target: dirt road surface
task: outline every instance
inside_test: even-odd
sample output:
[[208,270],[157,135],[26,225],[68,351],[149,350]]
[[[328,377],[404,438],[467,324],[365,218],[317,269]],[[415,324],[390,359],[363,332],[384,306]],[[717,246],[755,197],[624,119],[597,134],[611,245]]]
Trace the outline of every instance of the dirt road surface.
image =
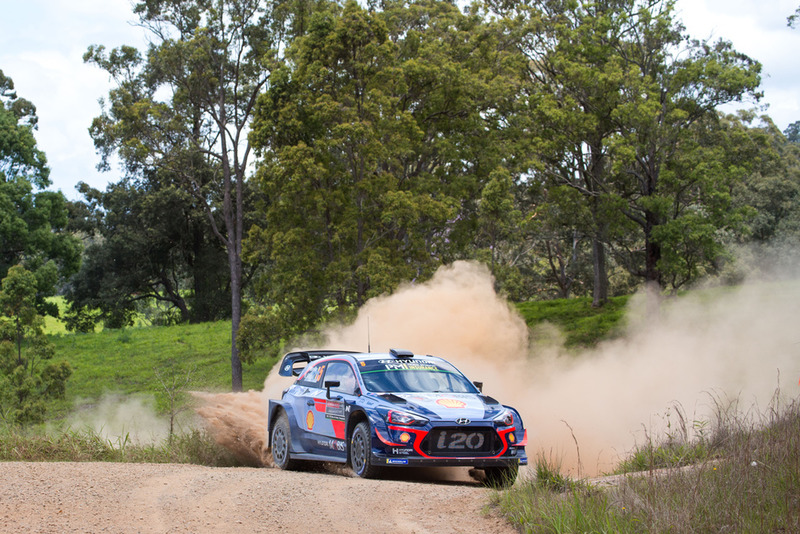
[[192,465],[156,464],[0,462],[0,532],[5,533],[273,533],[329,533],[352,532],[389,533],[472,533],[506,534],[516,531],[495,514],[486,511],[490,491],[465,477],[461,482],[424,481],[424,473],[407,480],[365,480],[341,474],[310,472],[286,472],[273,468],[212,468]]

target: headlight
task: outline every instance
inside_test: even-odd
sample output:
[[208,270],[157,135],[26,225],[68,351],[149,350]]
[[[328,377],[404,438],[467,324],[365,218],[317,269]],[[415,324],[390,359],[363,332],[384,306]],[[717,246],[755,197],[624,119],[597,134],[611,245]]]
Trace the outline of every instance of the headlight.
[[503,426],[512,426],[514,423],[514,417],[513,413],[509,410],[505,410],[493,419],[494,421]]
[[387,423],[407,426],[412,425],[424,425],[428,423],[428,420],[420,416],[407,412],[405,412],[390,410],[386,417]]

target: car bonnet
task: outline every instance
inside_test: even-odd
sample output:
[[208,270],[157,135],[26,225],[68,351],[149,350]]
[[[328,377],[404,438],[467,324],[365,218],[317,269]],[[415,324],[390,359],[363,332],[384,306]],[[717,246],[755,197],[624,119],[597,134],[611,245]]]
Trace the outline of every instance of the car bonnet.
[[[391,394],[394,399],[393,403],[397,409],[412,411],[429,418],[451,421],[464,418],[475,421],[493,418],[503,410],[502,406],[485,402],[482,396],[476,394],[442,393],[416,393],[395,393]],[[399,399],[405,400],[405,404],[400,404]]]

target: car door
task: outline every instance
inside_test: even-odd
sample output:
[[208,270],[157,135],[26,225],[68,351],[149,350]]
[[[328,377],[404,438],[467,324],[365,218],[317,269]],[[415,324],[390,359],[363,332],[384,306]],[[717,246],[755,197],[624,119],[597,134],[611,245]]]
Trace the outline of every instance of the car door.
[[[347,403],[353,400],[357,384],[354,371],[345,360],[326,361],[313,364],[297,383],[293,404],[297,428],[302,429],[301,438],[304,449],[308,452],[333,459],[346,459],[346,415]],[[325,383],[332,381],[339,385],[331,387],[331,398],[328,398]]]
[[339,383],[331,388],[331,398],[327,398],[327,391],[325,400],[325,418],[330,424],[322,427],[325,437],[331,441],[336,453],[340,453],[344,456],[347,450],[346,436],[347,420],[349,413],[349,406],[355,399],[358,384],[355,373],[349,363],[345,361],[333,361],[327,367],[323,383]]
[[[309,429],[313,437],[315,451],[319,454],[345,459],[347,450],[346,441],[346,417],[348,409],[348,403],[352,403],[355,396],[357,385],[355,374],[349,363],[343,360],[335,360],[327,363],[320,389],[316,391],[313,399],[308,399],[307,403],[310,409],[313,401],[313,429]],[[330,399],[324,384],[331,382],[339,384],[330,388]]]
[[311,453],[319,453],[320,448],[316,438],[320,423],[316,404],[318,398],[324,398],[324,389],[322,389],[323,378],[327,366],[325,362],[311,363],[300,377],[293,388],[293,397],[292,404],[295,421],[294,427],[300,431],[298,436],[305,451]]

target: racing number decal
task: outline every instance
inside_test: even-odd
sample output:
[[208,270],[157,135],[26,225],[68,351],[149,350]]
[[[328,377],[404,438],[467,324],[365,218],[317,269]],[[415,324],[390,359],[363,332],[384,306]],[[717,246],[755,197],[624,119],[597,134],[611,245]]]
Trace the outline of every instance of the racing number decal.
[[453,450],[461,450],[465,449],[478,450],[482,448],[485,442],[485,435],[481,432],[474,432],[470,433],[462,432],[452,432],[454,433],[441,432],[436,444],[438,450],[448,449]]

